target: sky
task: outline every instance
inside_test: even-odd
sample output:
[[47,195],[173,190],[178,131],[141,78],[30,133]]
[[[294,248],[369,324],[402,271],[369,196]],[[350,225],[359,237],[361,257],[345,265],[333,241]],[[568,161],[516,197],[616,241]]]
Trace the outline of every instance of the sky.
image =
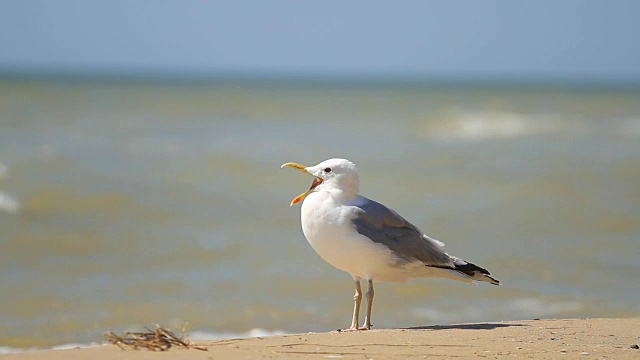
[[0,0],[0,73],[107,73],[112,74],[234,76],[315,76],[320,77],[363,76],[517,80],[554,79],[577,81],[640,82],[640,1],[628,0],[545,0],[529,1],[497,0],[409,1],[345,1],[261,0],[227,1],[187,0]]

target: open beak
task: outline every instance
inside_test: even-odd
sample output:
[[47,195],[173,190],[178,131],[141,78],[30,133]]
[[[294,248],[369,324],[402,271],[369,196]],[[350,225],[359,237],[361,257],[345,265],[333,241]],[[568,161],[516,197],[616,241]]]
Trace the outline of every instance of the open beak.
[[297,203],[302,201],[307,196],[319,185],[323,182],[323,179],[314,175],[313,175],[306,170],[307,166],[292,162],[282,164],[281,168],[287,167],[291,167],[304,173],[310,175],[314,176],[314,179],[309,189],[303,193],[296,197],[291,201],[290,206],[292,206]]

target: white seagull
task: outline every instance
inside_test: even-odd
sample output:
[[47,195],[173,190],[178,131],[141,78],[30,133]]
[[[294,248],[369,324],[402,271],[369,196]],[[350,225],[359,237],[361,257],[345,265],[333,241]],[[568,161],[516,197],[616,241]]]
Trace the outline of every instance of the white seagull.
[[[423,278],[438,277],[470,282],[481,281],[499,285],[499,281],[492,277],[486,269],[446,253],[442,242],[429,237],[393,210],[359,194],[359,176],[355,164],[345,159],[330,159],[310,167],[291,162],[283,164],[282,167],[291,167],[315,177],[309,189],[291,201],[291,206],[302,201],[301,218],[303,233],[314,250],[326,261],[335,267],[351,274],[355,282],[354,309],[350,330],[367,330],[371,328],[371,313],[374,294],[373,281],[390,281],[401,282],[411,278]],[[363,279],[368,281],[367,310],[364,326],[359,327],[359,313],[362,296],[360,283]]]

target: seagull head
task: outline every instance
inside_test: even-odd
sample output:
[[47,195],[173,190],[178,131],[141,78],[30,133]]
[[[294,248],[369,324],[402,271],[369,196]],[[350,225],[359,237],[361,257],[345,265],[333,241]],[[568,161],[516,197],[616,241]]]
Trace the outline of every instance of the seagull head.
[[358,171],[355,164],[345,159],[334,158],[322,162],[314,166],[307,166],[292,162],[283,164],[280,168],[291,167],[315,177],[309,189],[295,198],[291,202],[291,206],[303,200],[307,196],[315,191],[326,190],[337,190],[342,192],[351,197],[357,196],[359,183]]

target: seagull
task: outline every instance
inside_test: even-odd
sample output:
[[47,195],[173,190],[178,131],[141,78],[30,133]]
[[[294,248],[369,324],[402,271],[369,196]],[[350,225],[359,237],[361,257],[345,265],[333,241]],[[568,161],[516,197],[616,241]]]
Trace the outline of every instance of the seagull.
[[[309,189],[292,200],[290,206],[302,201],[301,210],[301,222],[304,235],[317,254],[333,266],[350,274],[355,282],[354,308],[351,326],[348,330],[368,330],[372,327],[371,316],[374,294],[373,281],[402,282],[412,278],[446,278],[472,283],[479,281],[497,285],[501,284],[486,269],[446,253],[442,242],[428,236],[392,209],[382,204],[359,195],[359,175],[355,164],[345,159],[334,158],[309,167],[293,162],[284,163],[281,168],[290,167],[315,177]],[[368,281],[368,289],[366,293],[367,309],[364,325],[359,326],[359,315],[362,297],[361,280]]]

